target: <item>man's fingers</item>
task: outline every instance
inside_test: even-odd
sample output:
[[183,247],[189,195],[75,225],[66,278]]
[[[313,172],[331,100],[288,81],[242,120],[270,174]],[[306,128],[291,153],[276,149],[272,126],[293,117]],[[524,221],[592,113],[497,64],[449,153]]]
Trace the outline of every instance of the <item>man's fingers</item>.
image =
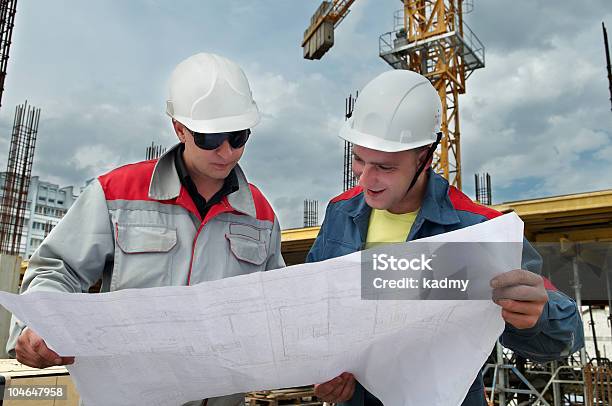
[[45,368],[51,366],[47,360],[43,358],[30,347],[25,346],[21,345],[23,346],[16,348],[16,357],[19,362],[34,368]]
[[337,403],[342,393],[347,381],[342,374],[338,378],[341,380],[334,387],[332,391],[329,395],[329,400],[335,403]]
[[548,297],[545,290],[537,287],[526,285],[517,285],[515,286],[511,286],[493,289],[493,300],[497,301],[501,299],[509,299],[517,301],[528,301],[543,302],[547,301]]
[[352,374],[346,372],[333,379],[324,383],[315,385],[315,396],[324,401],[337,403],[342,402],[351,398],[354,392],[355,380]]
[[524,270],[518,269],[516,270],[508,271],[493,278],[490,283],[491,287],[495,289],[500,288],[517,285],[523,285],[536,286],[543,285],[543,281],[542,277],[532,272]]
[[345,393],[348,389],[349,383],[349,378],[350,374],[346,373],[342,373],[340,376],[342,379],[342,384],[338,386],[332,395],[335,403],[341,402],[346,395]]
[[33,330],[26,328],[19,337],[15,349],[17,360],[22,363],[35,368],[44,368],[56,365],[65,365],[74,363],[74,357],[61,357],[56,353],[48,348],[46,344],[42,338],[36,334]]
[[36,352],[32,347],[29,338],[28,334],[22,333],[18,338],[15,349],[16,359],[21,363],[31,367],[38,368],[44,368],[43,363],[45,362]]
[[61,365],[70,365],[74,363],[75,361],[75,357],[61,357]]
[[543,309],[544,303],[538,302],[525,302],[502,299],[496,302],[498,304],[502,307],[502,317],[504,321],[519,329],[524,329],[533,327],[537,324]]
[[49,363],[49,365],[60,365],[61,363],[61,357],[57,354],[49,349],[45,346],[40,346],[36,351],[35,349],[36,354]]
[[327,399],[328,394],[331,392],[331,388],[329,387],[328,382],[320,384],[315,384],[314,387],[314,393],[316,397],[323,400]]
[[506,299],[501,299],[496,301],[497,304],[501,306],[503,310],[518,315],[535,315],[539,316],[541,313],[541,308],[544,304],[537,302],[525,302]]
[[355,383],[356,381],[352,374],[348,374],[344,377],[345,379],[345,384],[343,389],[339,397],[336,401],[337,402],[344,402],[350,400],[353,396],[355,388]]
[[530,316],[523,314],[515,313],[502,309],[502,317],[506,322],[519,329],[525,329],[530,328],[536,325],[539,319],[536,315]]
[[521,329],[531,328],[536,325],[543,311],[545,305],[548,300],[548,295],[545,289],[542,277],[536,274],[523,270],[513,270],[497,276],[490,281],[493,288],[493,300],[502,307],[502,316],[505,321],[515,327]]
[[43,339],[38,336],[30,337],[30,345],[34,352],[40,356],[43,359],[47,361],[49,365],[61,365],[62,359],[58,354],[48,348],[46,344]]
[[315,385],[315,395],[320,398],[324,400],[329,399],[334,390],[337,386],[342,384],[342,380],[341,375],[331,380],[321,384]]

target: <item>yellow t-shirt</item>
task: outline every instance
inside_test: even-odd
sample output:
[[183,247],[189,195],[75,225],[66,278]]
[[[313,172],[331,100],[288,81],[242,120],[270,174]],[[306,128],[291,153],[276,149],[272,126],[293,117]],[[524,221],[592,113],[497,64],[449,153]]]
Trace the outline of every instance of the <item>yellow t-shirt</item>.
[[382,243],[405,242],[418,213],[418,211],[400,214],[394,214],[386,210],[372,209],[370,217],[366,241],[366,249]]

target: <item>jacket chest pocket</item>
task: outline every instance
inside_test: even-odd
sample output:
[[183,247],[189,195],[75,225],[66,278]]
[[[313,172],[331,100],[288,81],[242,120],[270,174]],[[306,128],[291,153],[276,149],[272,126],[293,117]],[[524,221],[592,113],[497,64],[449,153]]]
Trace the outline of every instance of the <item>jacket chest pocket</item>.
[[229,247],[230,255],[229,257],[239,275],[256,271],[265,270],[266,262],[268,258],[268,249],[270,234],[270,230],[257,228],[250,225],[235,223],[229,224],[229,231],[226,235]]
[[362,247],[355,247],[346,242],[340,241],[333,239],[328,238],[324,240],[322,252],[322,256],[320,260],[328,259],[340,256],[347,255],[360,250]]
[[130,288],[152,287],[168,285],[172,285],[172,269],[173,249],[177,243],[177,233],[175,228],[163,225],[123,224],[115,223],[115,237],[116,243],[114,268],[111,283],[111,290]]

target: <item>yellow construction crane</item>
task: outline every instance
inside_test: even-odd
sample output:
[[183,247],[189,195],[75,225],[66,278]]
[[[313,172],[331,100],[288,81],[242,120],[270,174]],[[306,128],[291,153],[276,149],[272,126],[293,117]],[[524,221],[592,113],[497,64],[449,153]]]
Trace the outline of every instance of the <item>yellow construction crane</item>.
[[334,28],[348,15],[350,7],[355,0],[336,0],[332,1],[323,1],[317,10],[312,16],[310,25],[304,33],[304,37],[302,44],[305,59],[319,59],[333,46],[334,40]]
[[[459,105],[458,95],[466,92],[465,82],[474,70],[484,67],[484,46],[463,20],[463,15],[471,11],[473,7],[472,0],[402,0],[404,8],[394,14],[394,30],[381,35],[379,39],[379,56],[395,69],[409,69],[426,76],[438,91],[443,106],[442,123],[443,138],[434,158],[434,169],[448,179],[451,184],[462,189],[461,165]],[[354,1],[323,2],[311,20],[311,26],[306,30],[303,43],[305,59],[320,59],[333,44],[333,28],[339,24],[349,11],[349,7]]]

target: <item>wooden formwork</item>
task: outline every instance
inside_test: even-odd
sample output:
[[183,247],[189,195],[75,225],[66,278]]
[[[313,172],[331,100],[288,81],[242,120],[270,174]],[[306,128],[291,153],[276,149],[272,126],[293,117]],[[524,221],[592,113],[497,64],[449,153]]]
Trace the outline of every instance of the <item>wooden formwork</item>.
[[589,365],[584,366],[584,376],[586,393],[587,397],[586,402],[586,406],[608,405],[612,404],[612,367],[605,365],[601,366]]
[[246,401],[248,406],[268,406],[291,405],[314,406],[322,406],[323,402],[317,400],[314,394],[314,390],[312,386],[304,387],[252,392],[247,394]]

